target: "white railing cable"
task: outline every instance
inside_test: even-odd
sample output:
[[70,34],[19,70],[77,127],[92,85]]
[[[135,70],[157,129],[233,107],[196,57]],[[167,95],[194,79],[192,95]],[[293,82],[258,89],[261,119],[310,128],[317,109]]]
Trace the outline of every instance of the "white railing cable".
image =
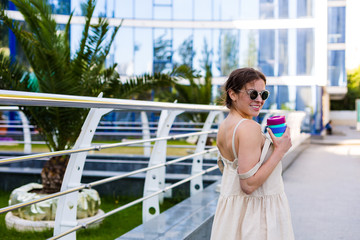
[[0,209],[0,214],[15,210],[32,204],[40,202],[57,197],[70,193],[81,190],[86,188],[86,185],[83,185],[76,187],[63,191],[47,195],[38,199],[26,202],[13,205],[3,208]]
[[69,230],[58,235],[50,238],[47,240],[55,240],[67,235],[75,231],[79,230],[83,228],[87,228],[88,226],[116,213],[125,209],[141,202],[147,199],[155,196],[165,192],[180,185],[189,181],[197,177],[218,169],[218,166],[216,165],[203,171],[184,179],[173,184],[169,186],[155,192],[147,196],[138,199],[131,202],[120,207],[110,211],[101,216],[95,218],[87,222],[80,225],[78,225],[70,229]]
[[52,194],[27,202],[14,205],[0,209],[0,214],[15,210],[19,208],[24,207],[29,205],[47,200],[52,198],[61,196],[70,193],[84,189],[90,189],[95,186],[99,185],[113,181],[122,179],[123,178],[138,174],[139,173],[158,168],[171,165],[191,158],[201,155],[217,151],[217,148],[214,148],[197,153],[192,154],[169,161],[168,162],[153,166],[132,171],[125,174],[120,175],[107,178],[89,183],[76,187],[71,188],[63,191]]
[[118,143],[99,145],[94,146],[85,148],[72,149],[68,150],[57,151],[45,153],[27,155],[25,156],[17,157],[2,159],[0,160],[0,164],[4,164],[8,163],[21,161],[28,160],[32,160],[45,157],[50,157],[64,155],[70,155],[68,154],[83,152],[90,151],[94,150],[99,151],[102,149],[112,148],[117,147],[129,145],[155,141],[162,140],[173,140],[178,138],[182,138],[186,137],[199,135],[213,133],[217,133],[218,130],[210,130],[212,131],[181,134],[164,137],[154,138],[143,140],[138,140]]
[[91,187],[105,183],[112,181],[118,180],[125,177],[143,172],[154,169],[162,167],[171,165],[188,159],[201,155],[217,151],[217,148],[211,148],[213,149],[206,150],[201,152],[188,155],[183,157],[177,158],[173,160],[153,166],[137,170],[136,170],[120,176],[116,176],[108,178],[101,180],[96,181],[89,184],[87,184]]

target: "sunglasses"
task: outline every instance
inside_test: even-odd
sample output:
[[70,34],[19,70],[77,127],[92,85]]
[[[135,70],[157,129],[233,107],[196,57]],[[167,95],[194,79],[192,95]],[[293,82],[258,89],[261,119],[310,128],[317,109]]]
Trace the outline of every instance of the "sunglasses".
[[260,95],[262,100],[264,100],[268,99],[268,98],[270,94],[271,93],[267,90],[263,90],[260,92],[256,91],[258,90],[251,89],[249,90],[242,90],[244,91],[248,94],[251,100],[255,100],[258,96],[259,95]]

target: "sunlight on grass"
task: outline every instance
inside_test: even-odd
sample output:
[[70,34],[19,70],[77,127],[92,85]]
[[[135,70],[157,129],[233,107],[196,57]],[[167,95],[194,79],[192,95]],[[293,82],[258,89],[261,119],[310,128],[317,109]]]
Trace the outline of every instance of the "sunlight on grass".
[[[124,234],[142,223],[142,204],[140,203],[129,208],[108,217],[104,219],[99,228],[91,228],[77,231],[77,239],[105,240],[110,239],[112,240]],[[46,239],[52,236],[53,232],[51,230],[40,232],[18,232],[15,230],[10,230],[5,227],[5,214],[0,214],[0,225],[1,239],[22,239],[20,240]],[[134,200],[135,198],[120,196],[105,196],[101,198],[101,209],[106,212],[110,211]],[[160,207],[161,213],[184,199],[165,199],[164,203]],[[10,192],[6,192],[0,191],[0,208],[7,207]]]

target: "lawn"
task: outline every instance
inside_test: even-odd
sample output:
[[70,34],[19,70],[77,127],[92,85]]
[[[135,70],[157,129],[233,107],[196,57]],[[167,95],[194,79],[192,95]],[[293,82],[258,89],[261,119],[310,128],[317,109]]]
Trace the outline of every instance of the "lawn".
[[[92,228],[80,230],[77,233],[77,239],[104,240],[110,239],[112,240],[120,236],[139,225],[142,223],[142,204],[140,203],[108,217],[104,219],[99,228],[92,229]],[[36,232],[19,232],[7,229],[5,223],[5,214],[0,214],[0,225],[1,239],[22,239],[20,240],[46,239],[52,236],[52,231]],[[114,209],[134,200],[135,198],[116,196],[106,196],[101,198],[101,209],[106,212]],[[160,207],[160,211],[162,212],[184,199],[165,199],[164,203]],[[8,199],[11,192],[6,192],[0,191],[0,208],[6,207],[8,204]]]
[[[184,140],[170,140],[166,143],[168,144],[167,151],[167,156],[185,156],[196,149],[191,147],[196,146],[196,145],[188,143]],[[89,154],[126,154],[143,155],[144,151],[143,147],[127,146],[123,146],[119,147],[103,149],[99,151],[90,151]],[[5,152],[20,152],[24,150],[24,144],[15,144],[13,145],[0,145],[0,152],[4,151]],[[37,153],[50,152],[45,144],[32,144],[32,152]],[[95,142],[92,144],[100,145],[114,143],[117,141],[109,141],[107,142]],[[171,147],[171,145],[181,145],[185,147],[179,148]]]

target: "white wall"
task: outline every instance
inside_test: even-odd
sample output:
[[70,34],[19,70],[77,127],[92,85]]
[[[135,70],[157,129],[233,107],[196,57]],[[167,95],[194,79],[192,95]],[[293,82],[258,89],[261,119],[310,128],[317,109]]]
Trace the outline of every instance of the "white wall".
[[357,111],[330,111],[330,120],[332,120],[332,124],[335,125],[341,125],[356,126],[357,117],[356,112]]

